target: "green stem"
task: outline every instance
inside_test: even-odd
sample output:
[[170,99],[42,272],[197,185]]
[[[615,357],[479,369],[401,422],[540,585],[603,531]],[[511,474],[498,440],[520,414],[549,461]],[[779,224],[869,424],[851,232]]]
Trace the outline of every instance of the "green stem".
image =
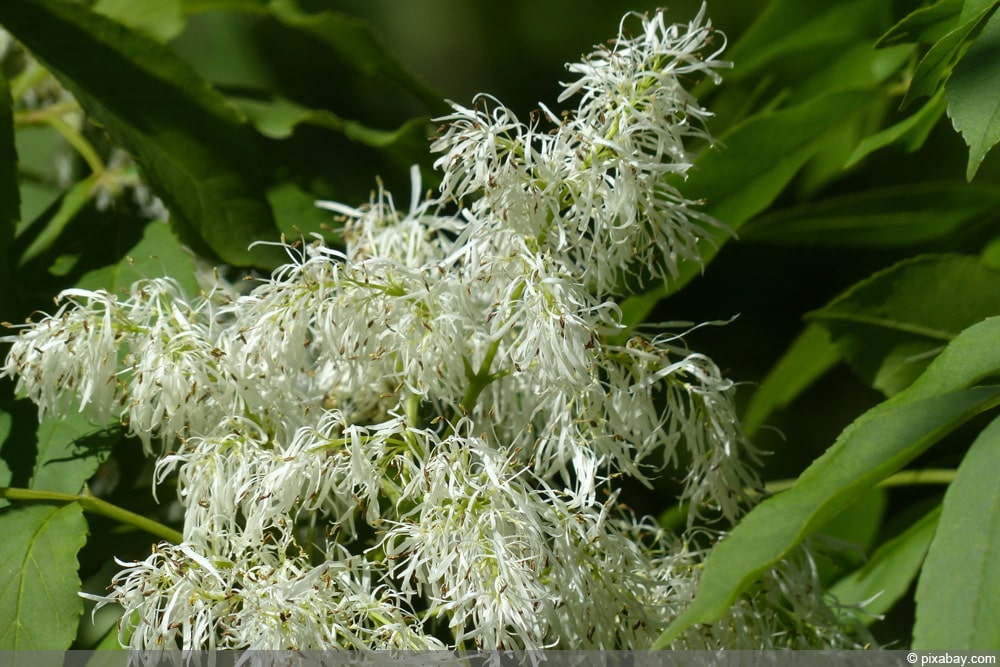
[[63,115],[79,107],[75,104],[69,104],[63,103],[40,109],[15,113],[15,123],[23,125],[47,124],[57,131],[79,154],[88,165],[92,172],[98,176],[104,173],[105,165],[91,143],[77,130],[63,120]]
[[80,155],[88,165],[93,173],[99,175],[103,174],[105,170],[105,165],[90,142],[86,140],[80,132],[70,126],[59,116],[51,115],[46,121],[64,137],[64,138]]
[[469,384],[460,404],[463,411],[466,415],[471,411],[483,390],[499,376],[489,373],[500,344],[500,338],[493,342],[488,350],[478,371],[472,374],[470,364],[466,363],[466,372]]
[[48,76],[48,71],[35,61],[32,61],[29,67],[11,81],[11,98],[18,101],[29,90]]
[[180,532],[153,520],[134,513],[88,494],[71,494],[58,492],[19,488],[0,487],[0,496],[9,500],[52,502],[61,502],[65,503],[78,502],[85,511],[106,517],[124,524],[132,526],[175,544],[183,542],[183,536]]

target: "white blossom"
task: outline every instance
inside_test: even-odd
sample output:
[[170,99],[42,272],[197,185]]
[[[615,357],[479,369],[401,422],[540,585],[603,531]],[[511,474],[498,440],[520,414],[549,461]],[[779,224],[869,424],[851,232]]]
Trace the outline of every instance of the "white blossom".
[[[342,225],[342,249],[312,239],[285,246],[290,262],[244,292],[220,281],[191,296],[170,280],[141,280],[125,295],[75,289],[62,293],[60,310],[20,329],[2,369],[46,416],[86,408],[99,420],[118,418],[157,458],[155,479],[162,487],[173,477],[184,520],[182,543],[160,545],[143,561],[125,563],[102,602],[124,607],[119,640],[133,649],[646,648],[692,598],[708,543],[725,535],[704,524],[719,518],[735,522],[752,503],[758,453],[741,433],[733,402],[734,385],[707,356],[687,350],[678,335],[624,338],[622,311],[613,297],[637,278],[672,280],[685,262],[699,264],[701,242],[718,223],[697,210],[677,189],[693,162],[694,142],[711,143],[703,124],[709,115],[683,86],[692,75],[717,79],[723,42],[701,10],[688,25],[667,25],[662,14],[625,16],[616,39],[568,68],[577,77],[558,100],[578,103],[561,116],[544,106],[525,122],[495,99],[481,95],[470,108],[455,104],[432,147],[443,179],[438,194],[426,197],[414,168],[409,205],[402,211],[380,184],[366,206],[321,202]],[[688,631],[677,648],[853,645],[823,600],[807,559],[779,565],[721,624]],[[690,506],[688,527],[674,536],[623,508],[622,476],[652,487],[660,475],[682,480],[679,502]]]

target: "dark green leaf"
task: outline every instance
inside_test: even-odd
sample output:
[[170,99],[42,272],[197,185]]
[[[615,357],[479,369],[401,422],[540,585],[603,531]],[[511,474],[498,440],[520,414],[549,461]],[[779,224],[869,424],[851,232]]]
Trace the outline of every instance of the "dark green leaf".
[[226,262],[238,265],[275,265],[281,261],[280,251],[271,246],[258,246],[251,252],[247,247],[256,240],[276,240],[278,234],[254,169],[254,133],[214,90],[196,76],[189,66],[165,46],[87,9],[83,5],[52,0],[8,0],[0,4],[0,21],[52,69],[88,112],[123,147],[133,155],[152,187],[172,211],[172,221],[185,241],[201,252],[213,251]]
[[966,2],[956,27],[950,31],[935,43],[922,58],[915,69],[906,94],[901,104],[901,108],[905,108],[917,97],[934,94],[948,75],[962,47],[970,35],[992,10],[997,0],[977,0],[970,2]]
[[183,12],[188,15],[205,12],[236,12],[262,14],[267,14],[267,0],[182,0]]
[[941,511],[939,506],[914,523],[903,533],[879,546],[865,565],[836,582],[830,589],[831,596],[844,606],[864,605],[859,618],[867,625],[889,610],[907,592],[918,573],[939,522]]
[[93,5],[93,10],[131,28],[141,31],[162,42],[166,42],[181,33],[184,27],[184,18],[181,0],[144,0],[140,3],[130,0],[99,0]]
[[298,125],[303,124],[324,127],[338,132],[358,143],[397,154],[407,166],[426,156],[428,151],[428,121],[423,118],[411,119],[395,130],[389,131],[368,127],[359,122],[342,118],[330,111],[311,109],[284,98],[261,100],[246,98],[234,98],[233,100],[261,133],[274,139],[284,139],[292,135]]
[[[825,95],[800,106],[755,116],[740,124],[720,138],[720,147],[707,150],[697,159],[695,168],[682,188],[683,193],[691,199],[707,201],[707,212],[732,230],[737,230],[748,220],[771,204],[805,163],[821,149],[827,137],[854,116],[870,99],[870,93],[862,90],[850,90]],[[698,245],[705,264],[710,261],[731,235],[725,231],[719,230],[709,235]],[[691,263],[682,267],[680,276],[673,286],[675,291],[701,272],[703,265]]]
[[945,495],[940,523],[929,549],[916,591],[917,609],[912,648],[919,650],[983,651],[1000,651],[1000,570],[995,566],[1000,560],[1000,489],[996,474],[1000,460],[1000,419],[995,419],[978,437],[969,449]]
[[940,0],[932,5],[918,9],[903,18],[876,42],[876,48],[882,48],[904,43],[915,43],[923,41],[936,41],[946,32],[952,29],[962,11],[965,0]]
[[[92,176],[78,182],[60,197],[56,205],[49,208],[20,235],[15,248],[20,248],[17,266],[22,267],[57,246],[60,237],[71,222],[83,209],[90,199],[90,193],[96,179]],[[27,247],[23,247],[29,241]]]
[[20,201],[18,183],[18,157],[15,145],[14,123],[10,90],[7,80],[0,71],[0,251],[6,252],[20,219]]
[[728,78],[736,80],[754,76],[778,59],[789,58],[797,52],[819,48],[827,49],[830,54],[841,49],[831,48],[863,37],[867,27],[879,25],[881,16],[885,13],[885,4],[868,0],[849,0],[833,3],[806,3],[795,0],[779,0],[769,3],[767,8],[725,55],[738,65]]
[[189,296],[199,294],[199,285],[195,277],[196,268],[194,258],[178,241],[167,224],[154,221],[145,226],[142,240],[128,251],[127,255],[119,263],[90,271],[81,277],[76,286],[85,289],[106,289],[114,294],[128,289],[137,280],[167,276],[176,279]]
[[80,585],[78,574],[77,553],[86,540],[87,526],[82,510],[76,502],[58,506],[44,504],[4,508],[0,513],[0,530],[4,534],[0,544],[0,650],[63,650],[69,648],[75,636],[84,601],[77,595]]
[[974,257],[950,256],[925,256],[907,260],[876,274],[853,287],[822,309],[807,316],[827,329],[839,351],[857,373],[874,387],[889,395],[895,394],[910,384],[926,367],[937,353],[963,329],[986,318],[1000,313],[1000,273],[985,266]]
[[719,148],[708,150],[699,159],[684,189],[685,195],[707,201],[707,212],[734,229],[770,205],[804,163],[813,156],[827,134],[849,119],[851,115],[869,100],[868,91],[845,91],[827,95],[800,106],[754,117],[743,123],[721,137]]
[[919,183],[874,189],[778,211],[755,219],[741,229],[741,240],[774,244],[843,247],[895,247],[921,243],[944,238],[963,226],[993,214],[1000,206],[1000,189],[991,187],[973,187],[961,184],[943,183]]
[[310,14],[302,11],[294,0],[271,0],[269,7],[273,16],[282,23],[317,38],[340,57],[343,62],[362,74],[369,75],[381,74],[391,79],[422,101],[430,109],[445,111],[443,97],[422,82],[393,56],[391,51],[372,30],[367,22],[338,12],[326,11]]
[[0,280],[6,287],[0,291],[0,319],[14,318],[14,295],[10,287],[14,284],[10,258],[10,249],[20,217],[20,196],[18,184],[18,155],[16,150],[11,96],[7,80],[0,71]]
[[752,436],[773,411],[789,404],[841,359],[826,330],[816,325],[810,325],[801,333],[771,370],[753,395],[742,420],[746,435]]
[[[913,47],[906,45],[880,51],[873,50],[868,39],[861,39],[838,49],[824,60],[822,66],[811,70],[808,77],[797,86],[788,99],[789,104],[805,102],[833,91],[849,88],[873,88],[894,75],[912,58]],[[850,146],[836,146],[841,150],[847,150]],[[837,167],[842,167],[842,161]]]
[[978,413],[1000,404],[1000,386],[970,387],[982,379],[1000,374],[1000,348],[995,344],[1000,336],[1000,318],[991,318],[962,332],[908,389],[863,414],[840,435],[834,445],[803,473],[792,488],[766,500],[754,508],[709,555],[695,599],[654,644],[654,648],[665,648],[694,624],[715,622],[759,575],[792,551],[803,539],[882,480],[892,474],[945,435]]
[[995,13],[987,22],[955,69],[946,86],[948,113],[956,130],[961,133],[970,150],[966,176],[971,182],[985,156],[1000,139],[1000,95],[995,84],[1000,76],[1000,14]]
[[944,112],[946,107],[943,91],[939,91],[936,95],[909,117],[859,142],[845,164],[845,168],[852,166],[874,151],[890,145],[899,144],[908,152],[913,152],[922,147],[927,137]]

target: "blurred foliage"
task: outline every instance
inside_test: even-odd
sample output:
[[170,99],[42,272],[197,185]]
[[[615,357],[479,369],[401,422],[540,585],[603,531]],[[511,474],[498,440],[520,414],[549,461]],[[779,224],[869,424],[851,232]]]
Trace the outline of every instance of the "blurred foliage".
[[[976,416],[1000,402],[990,378],[1000,371],[998,282],[1000,278],[1000,160],[990,150],[1000,138],[998,3],[987,0],[759,0],[716,3],[709,5],[711,19],[728,37],[732,67],[721,86],[699,85],[718,144],[703,147],[684,191],[735,232],[704,240],[711,266],[691,266],[678,284],[637,293],[622,304],[628,323],[736,320],[690,333],[686,344],[713,357],[742,387],[748,431],[765,451],[767,480],[801,479],[747,516],[706,565],[704,589],[670,632],[715,618],[758,574],[802,539],[855,544],[857,558],[830,556],[823,577],[845,604],[873,598],[871,629],[878,641],[929,649],[998,650],[1000,581],[992,563],[1000,556],[1000,506],[993,477],[999,461],[997,427]],[[652,3],[546,1],[497,3],[286,0],[6,1],[0,4],[0,22],[24,48],[8,43],[0,83],[0,320],[21,322],[67,286],[124,290],[136,277],[169,274],[194,290],[201,267],[225,262],[234,272],[267,271],[283,260],[276,247],[249,243],[319,233],[336,243],[332,221],[312,207],[317,198],[357,205],[367,200],[378,176],[403,199],[411,163],[421,165],[426,188],[435,184],[427,140],[448,99],[467,104],[474,94],[488,91],[522,116],[559,96],[562,66],[607,37],[625,11],[654,11]],[[20,585],[0,590],[0,649],[106,645],[113,614],[90,620],[75,590],[102,590],[110,559],[145,555],[152,538],[100,516],[82,516],[79,504],[10,504],[0,498],[5,578]],[[114,424],[37,424],[36,413],[4,382],[0,388],[0,486],[96,495],[167,523],[177,518],[149,498],[149,472],[134,443],[122,441]],[[639,512],[658,513],[671,507],[675,483],[665,479],[659,489],[635,491],[629,501]],[[673,2],[667,18],[684,22],[701,3]]]

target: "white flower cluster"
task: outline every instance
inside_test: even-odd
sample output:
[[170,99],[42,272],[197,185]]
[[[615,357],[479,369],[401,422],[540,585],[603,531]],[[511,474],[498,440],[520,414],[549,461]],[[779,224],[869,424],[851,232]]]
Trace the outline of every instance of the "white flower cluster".
[[[424,200],[416,170],[410,207],[402,212],[382,189],[363,209],[323,202],[345,221],[343,251],[315,243],[287,248],[293,261],[245,296],[227,297],[224,288],[191,298],[169,279],[136,284],[127,297],[70,289],[59,312],[27,327],[14,341],[3,371],[48,414],[89,408],[99,420],[116,415],[152,453],[155,440],[164,443],[156,479],[175,474],[185,517],[182,544],[160,544],[144,562],[124,563],[108,599],[125,607],[120,639],[135,649],[163,647],[264,649],[353,648],[645,648],[692,597],[701,557],[698,534],[670,535],[620,507],[617,480],[626,475],[645,483],[669,465],[693,514],[736,519],[746,508],[744,490],[757,484],[754,452],[744,440],[734,415],[731,384],[708,358],[685,351],[675,335],[613,342],[623,327],[614,298],[631,275],[670,279],[683,261],[698,262],[698,241],[712,220],[694,210],[664,177],[689,170],[688,140],[707,137],[701,123],[708,114],[681,86],[686,74],[715,76],[721,44],[701,12],[689,25],[666,25],[663,14],[627,16],[617,40],[569,68],[579,76],[560,99],[578,99],[577,109],[561,117],[545,109],[525,125],[498,102],[481,97],[473,110],[455,105],[433,146],[443,178],[440,195]],[[801,629],[783,636],[767,607],[793,604],[800,593],[775,574],[719,627],[690,633],[679,646],[808,646],[833,618],[823,605],[797,605]]]

